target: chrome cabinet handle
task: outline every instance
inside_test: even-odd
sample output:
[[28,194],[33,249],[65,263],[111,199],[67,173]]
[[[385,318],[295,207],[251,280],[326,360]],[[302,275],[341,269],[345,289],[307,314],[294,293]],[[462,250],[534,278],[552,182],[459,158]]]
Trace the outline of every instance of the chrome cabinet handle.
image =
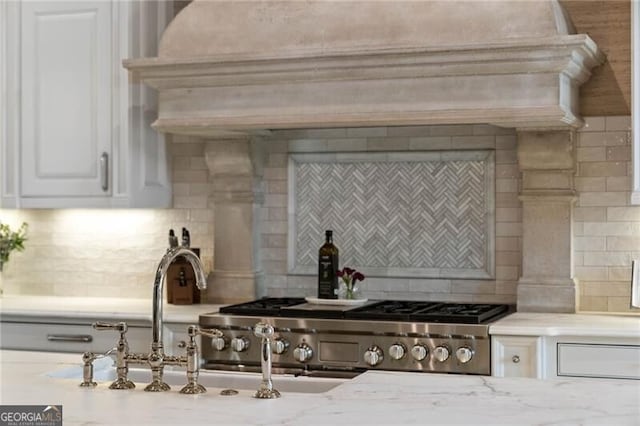
[[108,191],[109,187],[109,157],[107,153],[103,152],[100,158],[101,187],[104,192]]
[[85,343],[92,342],[93,338],[91,335],[83,335],[61,334],[47,334],[47,340],[53,342],[66,342]]
[[512,362],[515,363],[519,363],[520,361],[520,357],[518,355],[514,355],[512,358]]

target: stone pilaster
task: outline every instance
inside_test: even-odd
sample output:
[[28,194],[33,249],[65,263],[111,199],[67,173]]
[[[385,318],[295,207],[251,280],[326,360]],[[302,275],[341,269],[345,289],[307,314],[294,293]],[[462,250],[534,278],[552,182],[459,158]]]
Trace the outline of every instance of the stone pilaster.
[[210,199],[214,213],[214,268],[207,292],[209,303],[230,303],[249,300],[256,297],[256,289],[261,286],[262,275],[259,256],[260,239],[259,226],[259,210],[263,200],[262,177],[262,155],[257,144],[247,139],[236,140],[214,140],[207,143],[205,154],[206,162],[210,172],[212,184]]
[[517,302],[519,311],[541,312],[576,312],[577,283],[573,276],[572,223],[572,215],[573,205],[576,199],[573,181],[575,163],[573,131],[562,131],[518,132],[518,161],[522,177],[522,184],[520,196],[522,203],[522,224],[523,228],[522,243],[522,273],[518,286]]

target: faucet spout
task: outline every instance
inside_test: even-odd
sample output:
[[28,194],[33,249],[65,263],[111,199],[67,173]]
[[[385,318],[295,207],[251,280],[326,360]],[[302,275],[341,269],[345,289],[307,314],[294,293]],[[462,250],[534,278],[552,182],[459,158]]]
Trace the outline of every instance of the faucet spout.
[[164,286],[166,279],[166,275],[169,265],[177,258],[181,256],[185,258],[192,266],[194,270],[196,279],[196,284],[199,289],[206,289],[206,279],[203,266],[199,258],[192,250],[185,246],[178,246],[176,247],[170,247],[162,258],[157,269],[154,282],[153,295],[152,330],[152,338],[151,351],[148,357],[148,361],[152,374],[152,382],[144,389],[147,391],[156,392],[165,391],[170,389],[169,385],[163,382],[163,370],[165,363],[165,355],[163,347],[163,308]]
[[182,246],[169,248],[159,263],[155,276],[153,292],[152,335],[152,352],[163,348],[162,332],[163,324],[163,308],[164,286],[166,274],[169,266],[175,259],[181,256],[185,258],[190,263],[193,268],[195,275],[196,286],[200,289],[206,289],[207,283],[203,266],[198,256],[189,248]]

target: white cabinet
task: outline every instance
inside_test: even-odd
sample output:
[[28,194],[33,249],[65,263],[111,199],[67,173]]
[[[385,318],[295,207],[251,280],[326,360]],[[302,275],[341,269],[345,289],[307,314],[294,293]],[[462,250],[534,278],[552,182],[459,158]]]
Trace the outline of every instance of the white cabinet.
[[[74,321],[61,318],[52,318],[35,317],[19,321],[0,321],[0,349],[22,350],[56,352],[67,352],[81,354],[86,351],[91,351],[95,353],[103,353],[116,346],[119,336],[117,332],[109,330],[99,332],[91,327],[92,321],[79,319]],[[177,356],[185,355],[186,345],[188,343],[187,324],[165,323],[163,329],[163,341],[166,354]],[[124,320],[128,323],[128,330],[126,336],[131,352],[146,354],[150,352],[152,333],[150,326]]]
[[499,377],[524,377],[544,379],[551,379],[567,377],[580,378],[629,379],[640,380],[640,341],[636,338],[589,336],[528,336],[494,335],[490,338],[492,342],[492,375]]
[[21,195],[25,197],[46,197],[52,195],[67,197],[78,196],[102,197],[112,195],[108,169],[108,158],[112,157],[112,141],[110,117],[111,107],[111,25],[112,15],[111,4],[106,2],[41,3],[37,2],[23,2],[21,13],[21,67],[22,71],[21,118],[21,157],[20,161]]
[[85,207],[169,207],[171,199],[165,138],[151,129],[156,101],[152,92],[136,82],[131,82],[121,63],[123,59],[154,55],[162,31],[172,16],[173,2],[103,1],[86,0],[65,2],[0,2],[0,79],[2,90],[0,102],[0,201],[1,207],[48,208]]
[[[165,353],[176,356],[185,354],[185,348],[189,341],[188,330],[188,324],[166,324],[165,322],[163,332],[163,341]],[[200,347],[200,338],[197,338],[197,343]]]
[[524,336],[492,336],[491,340],[492,368],[492,375],[498,377],[519,377],[542,378],[542,363],[543,355],[542,338],[538,337]]
[[[0,348],[5,349],[56,352],[68,352],[81,354],[86,351],[97,353],[104,353],[117,345],[118,335],[115,331],[95,331],[90,324],[72,324],[25,322],[0,322]],[[131,351],[145,353],[149,352],[151,337],[151,329],[147,327],[129,327],[126,336]]]

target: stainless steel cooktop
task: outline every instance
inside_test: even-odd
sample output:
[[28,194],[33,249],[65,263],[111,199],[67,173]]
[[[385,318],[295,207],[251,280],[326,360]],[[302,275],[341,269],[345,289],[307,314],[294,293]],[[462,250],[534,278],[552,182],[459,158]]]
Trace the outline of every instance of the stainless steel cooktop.
[[308,303],[302,298],[267,298],[221,308],[220,313],[200,315],[200,326],[220,328],[226,336],[201,342],[204,368],[250,370],[260,368],[260,344],[251,331],[257,322],[266,322],[275,327],[276,335],[272,346],[274,366],[276,370],[305,374],[343,375],[356,374],[369,369],[490,375],[490,343],[488,331],[489,324],[513,311],[513,306],[497,304],[468,304],[415,301],[373,301],[357,306],[317,305]]

